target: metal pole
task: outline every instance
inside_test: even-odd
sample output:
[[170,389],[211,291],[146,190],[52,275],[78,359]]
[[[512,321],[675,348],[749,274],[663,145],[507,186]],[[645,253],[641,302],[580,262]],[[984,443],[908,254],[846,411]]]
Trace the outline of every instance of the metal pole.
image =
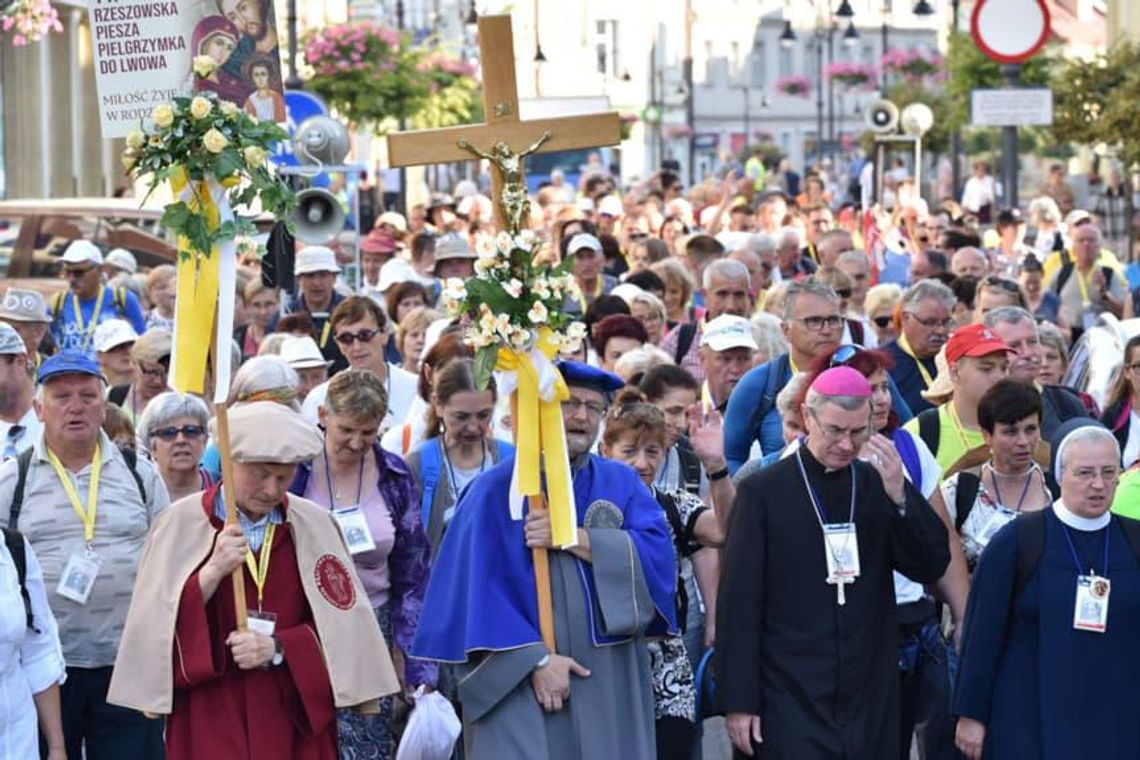
[[[951,131],[950,140],[950,146],[952,161],[952,184],[951,193],[955,200],[959,199],[959,189],[962,183],[961,160],[962,149],[961,138],[961,129],[957,127]],[[957,34],[959,25],[960,0],[952,0],[951,4],[952,10],[952,34]]]
[[301,89],[303,84],[298,72],[297,60],[298,50],[298,41],[297,18],[296,0],[289,0],[287,7],[288,58],[289,64],[289,74],[284,84],[286,89]]
[[[409,216],[408,209],[407,167],[401,166],[398,171],[400,184],[400,191],[398,195],[399,201],[399,212],[404,215],[406,220]],[[402,35],[405,28],[405,10],[403,0],[397,0],[395,7],[397,26]],[[406,131],[407,125],[406,118],[401,117],[399,126],[401,132]]]
[[742,87],[744,111],[743,112],[744,134],[744,146],[745,160],[749,159],[748,155],[750,143],[750,124],[749,101],[749,87],[746,82]]
[[695,114],[693,76],[692,37],[692,23],[693,17],[692,0],[685,0],[685,45],[683,65],[683,73],[686,90],[686,122],[689,128],[688,145],[688,185],[695,185],[697,181],[695,174]]
[[824,112],[823,89],[823,42],[821,34],[817,32],[815,40],[816,44],[817,62],[817,139],[816,161],[822,164],[824,133]]
[[[828,155],[834,164],[835,156],[835,142],[836,138],[835,127],[835,105],[834,80],[829,77],[827,82],[828,134]],[[834,63],[834,47],[833,43],[834,33],[834,23],[828,27],[827,36],[827,61],[829,66]],[[834,165],[831,172],[834,172]]]
[[[1007,207],[1018,207],[1018,131],[1016,126],[1007,126],[1002,128],[1002,172],[1006,203]],[[1021,64],[1003,64],[1001,68],[1001,72],[1008,88],[1015,88],[1018,84]]]

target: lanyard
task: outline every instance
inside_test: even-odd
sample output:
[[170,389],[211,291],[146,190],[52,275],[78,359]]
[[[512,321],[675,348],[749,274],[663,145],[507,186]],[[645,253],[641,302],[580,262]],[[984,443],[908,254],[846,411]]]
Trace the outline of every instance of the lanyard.
[[[445,441],[441,435],[440,440],[442,448],[443,448],[451,482],[453,494],[458,501],[460,495],[454,468]],[[482,458],[479,471],[481,475],[485,470],[487,451],[486,441],[482,441]]]
[[[1020,513],[1030,485],[1033,478],[1033,474],[1036,469],[1036,464],[1033,464],[1028,472],[1027,477],[1016,508],[1016,512]],[[998,504],[1002,506],[1005,506],[996,477],[996,472],[992,465],[989,465],[991,472],[991,481],[993,485]]]
[[946,405],[950,419],[959,437],[964,449],[963,453],[968,452],[973,448],[970,444],[963,426],[954,406],[953,399]]
[[[1085,276],[1082,275],[1079,270],[1075,271],[1081,298],[1082,305],[1089,306],[1091,303],[1088,290],[1088,282]],[[1091,278],[1092,272],[1095,271],[1095,267],[1089,271],[1089,277]]]
[[807,249],[808,256],[811,260],[817,264],[819,263],[819,260],[815,244],[808,244]]
[[331,317],[326,317],[326,320],[321,332],[319,346],[322,351],[324,350],[328,342],[331,330]]
[[[330,510],[335,510],[336,506],[331,479],[331,471],[327,452],[327,448],[322,452],[325,469],[328,496],[330,503]],[[366,452],[362,452],[358,480],[358,486],[355,506],[360,506]]]
[[711,395],[707,379],[702,383],[701,390],[701,399],[703,408],[706,414],[710,409],[719,409]]
[[49,461],[61,483],[74,510],[83,522],[85,539],[88,546],[92,545],[94,540],[98,489],[101,471],[101,445],[97,443],[91,466],[91,473],[88,490],[88,499],[86,509],[81,502],[70,474],[66,472],[56,455],[48,447],[47,452]]
[[247,548],[246,565],[257,590],[259,613],[262,606],[264,588],[268,575],[272,547],[275,530],[275,523],[269,522],[266,527],[259,558],[255,560],[252,550]]
[[789,362],[789,366],[792,374],[794,375],[799,373],[799,370],[789,350],[788,356]]
[[[816,493],[807,476],[802,460],[801,449],[797,449],[796,456],[797,464],[807,490],[822,531],[826,523],[824,514]],[[854,524],[854,519],[856,499],[856,485],[854,467],[852,463],[849,467],[852,479],[850,510],[848,524]]]
[[[1062,523],[1061,527],[1066,538],[1075,563],[1078,575],[1083,575],[1081,562],[1072,540],[1069,527]],[[1104,527],[1105,533],[1103,555],[1103,570],[1102,577],[1107,577],[1109,544],[1109,534],[1111,526],[1111,522]],[[1096,576],[1095,570],[1090,566],[1089,575]]]
[[86,347],[93,335],[94,329],[97,326],[104,300],[105,291],[103,285],[100,285],[96,301],[91,320],[90,325],[85,325],[81,310],[81,306],[77,294],[72,293],[72,302],[75,319],[82,339],[80,345],[81,349]]
[[899,347],[902,351],[913,359],[924,381],[926,389],[932,385],[933,380],[929,372],[910,346],[904,334],[900,333],[897,343]]

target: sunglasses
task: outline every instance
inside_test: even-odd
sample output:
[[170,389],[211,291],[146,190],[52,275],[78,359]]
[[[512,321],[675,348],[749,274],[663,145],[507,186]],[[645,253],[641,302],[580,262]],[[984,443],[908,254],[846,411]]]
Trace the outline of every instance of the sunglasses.
[[845,344],[836,349],[829,361],[829,369],[840,366],[846,366],[859,352],[863,352],[867,350],[864,346],[857,344]]
[[892,316],[886,315],[888,316],[877,316],[872,319],[875,325],[882,329],[886,328],[891,324],[892,320]]
[[983,283],[985,286],[1004,290],[1011,293],[1020,293],[1020,288],[1019,284],[1011,280],[993,275],[985,277]]
[[835,290],[836,294],[843,299],[849,299],[853,292],[851,288],[841,288]]
[[158,429],[151,433],[152,437],[156,437],[166,442],[173,442],[180,434],[188,440],[197,440],[205,434],[205,430],[203,427],[194,425],[185,425],[187,426],[177,427],[171,426]]
[[365,328],[355,333],[347,332],[339,333],[335,335],[335,340],[338,344],[346,346],[351,346],[357,341],[364,343],[370,343],[382,331],[377,329],[369,329]]
[[91,266],[89,267],[84,267],[80,268],[72,267],[66,267],[63,271],[64,277],[69,279],[74,278],[81,278],[97,267]]

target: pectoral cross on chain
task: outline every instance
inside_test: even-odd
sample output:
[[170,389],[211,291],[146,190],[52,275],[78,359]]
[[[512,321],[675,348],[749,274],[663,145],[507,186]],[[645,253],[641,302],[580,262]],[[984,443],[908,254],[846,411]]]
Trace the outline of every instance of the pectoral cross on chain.
[[837,579],[828,579],[827,582],[836,586],[837,600],[837,605],[842,606],[846,605],[845,587],[847,584],[855,582],[853,578],[841,578]]

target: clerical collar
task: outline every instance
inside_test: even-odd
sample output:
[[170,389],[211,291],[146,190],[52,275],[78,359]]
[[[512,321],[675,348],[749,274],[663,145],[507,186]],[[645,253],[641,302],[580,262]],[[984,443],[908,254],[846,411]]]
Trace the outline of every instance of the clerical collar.
[[801,454],[806,470],[826,476],[832,476],[847,473],[849,470],[848,465],[838,469],[833,469],[825,467],[814,455],[811,451],[808,445],[808,439],[805,437],[800,440],[800,444],[798,450]]
[[1102,515],[1095,518],[1089,518],[1078,515],[1065,506],[1059,498],[1053,505],[1054,514],[1064,524],[1073,529],[1088,532],[1092,532],[1102,529],[1108,525],[1111,519],[1111,512],[1106,510]]

